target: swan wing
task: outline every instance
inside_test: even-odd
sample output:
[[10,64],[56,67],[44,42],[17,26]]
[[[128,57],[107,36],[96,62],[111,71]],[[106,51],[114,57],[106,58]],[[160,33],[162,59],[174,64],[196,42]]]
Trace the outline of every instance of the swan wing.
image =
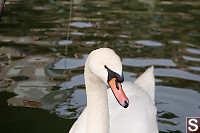
[[155,85],[154,72],[154,68],[152,65],[151,67],[147,69],[144,73],[135,80],[134,84],[137,85],[143,89],[150,97],[153,104],[155,104],[155,100],[154,102],[155,98],[154,99],[155,95]]

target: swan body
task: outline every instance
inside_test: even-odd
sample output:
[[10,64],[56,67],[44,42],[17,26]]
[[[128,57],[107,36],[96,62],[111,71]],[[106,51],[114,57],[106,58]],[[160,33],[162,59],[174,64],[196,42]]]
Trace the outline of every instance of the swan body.
[[[154,76],[153,74],[154,68],[152,67],[148,68],[142,75],[133,82],[124,82],[119,78],[123,78],[122,68],[121,61],[117,54],[113,50],[106,48],[102,48],[94,51],[89,55],[86,61],[84,74],[85,78],[86,89],[87,99],[87,106],[72,127],[68,133],[158,133],[157,122],[156,117],[157,111],[154,100],[155,86]],[[116,90],[120,90],[121,83],[124,92],[123,97],[118,97],[116,93],[112,90],[113,86],[108,81],[110,75],[108,71],[105,67],[106,65],[114,74],[116,78],[119,83],[115,86],[120,87]],[[107,89],[107,85],[111,85],[111,89]]]

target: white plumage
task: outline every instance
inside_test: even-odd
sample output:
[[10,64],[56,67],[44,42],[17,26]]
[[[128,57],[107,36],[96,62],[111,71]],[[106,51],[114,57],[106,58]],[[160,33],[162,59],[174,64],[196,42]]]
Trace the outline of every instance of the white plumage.
[[113,50],[106,48],[102,48],[94,51],[89,55],[86,62],[84,75],[85,75],[86,84],[87,102],[87,106],[72,127],[69,133],[158,133],[157,122],[156,118],[157,110],[155,106],[154,98],[155,88],[154,74],[153,73],[154,69],[155,68],[151,67],[138,78],[137,78],[135,82],[123,82],[122,87],[125,93],[129,100],[129,104],[128,108],[124,108],[120,106],[112,92],[110,88],[107,90],[107,84],[106,80],[108,76],[107,70],[104,70],[104,65],[108,66],[112,70],[122,76],[122,68],[121,61],[117,54]]

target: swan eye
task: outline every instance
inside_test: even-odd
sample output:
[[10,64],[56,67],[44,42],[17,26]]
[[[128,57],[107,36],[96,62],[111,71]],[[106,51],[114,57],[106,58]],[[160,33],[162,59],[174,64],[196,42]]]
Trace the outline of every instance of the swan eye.
[[107,69],[108,73],[108,77],[107,82],[109,82],[112,78],[116,78],[117,80],[117,82],[122,83],[124,80],[123,72],[121,77],[118,73],[117,73],[108,68],[106,65],[103,66]]

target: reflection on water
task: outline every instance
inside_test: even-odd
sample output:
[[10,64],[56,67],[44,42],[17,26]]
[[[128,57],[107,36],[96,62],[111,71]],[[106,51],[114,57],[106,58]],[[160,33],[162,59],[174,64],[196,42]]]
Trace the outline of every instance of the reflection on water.
[[141,41],[136,41],[137,44],[141,44],[145,46],[162,46],[162,44],[160,43],[148,40],[139,40]]
[[[168,130],[175,131],[179,129],[183,129],[179,131],[185,132],[184,131],[185,126],[186,122],[185,121],[186,117],[198,117],[199,115],[199,103],[196,101],[200,100],[200,97],[198,92],[191,90],[184,89],[172,87],[161,86],[157,86],[156,97],[157,101],[156,105],[158,109],[158,121],[162,122],[164,120],[168,122],[160,124],[159,125],[160,129],[163,129],[164,131]],[[173,116],[173,117],[170,116],[174,115]]]
[[[29,109],[21,108],[31,114],[31,118],[36,114],[42,118],[46,116],[37,111],[38,107],[48,111],[52,115],[56,114],[66,120],[61,124],[57,120],[62,118],[54,118],[55,123],[63,126],[67,132],[73,122],[79,115],[86,105],[86,101],[85,88],[83,74],[85,61],[90,51],[102,47],[109,47],[115,50],[119,54],[122,59],[124,74],[126,80],[134,81],[147,67],[153,65],[155,66],[156,88],[156,104],[158,111],[158,124],[160,132],[185,132],[185,117],[190,116],[200,116],[200,105],[198,101],[200,100],[199,88],[200,84],[200,47],[198,42],[200,41],[200,27],[199,23],[200,11],[200,2],[193,0],[176,1],[150,0],[138,0],[121,1],[117,0],[107,1],[95,1],[73,0],[72,21],[70,24],[70,40],[67,40],[67,26],[70,2],[59,0],[28,1],[22,0],[7,0],[0,30],[0,93],[4,104],[0,103],[0,110],[7,115],[4,110],[10,110],[18,119],[22,120],[20,128],[16,125],[11,126],[16,130],[22,132],[26,132],[26,128],[23,126],[30,117],[22,119],[18,116],[18,106],[27,107],[31,107]],[[43,131],[45,127],[37,127],[38,130]],[[5,128],[11,125],[3,123]],[[13,123],[13,120],[8,119],[8,123]],[[7,121],[7,117],[3,117],[3,121]],[[45,129],[50,133],[53,129]],[[12,96],[9,92],[12,92],[16,94]],[[65,46],[67,46],[67,50],[65,53]],[[40,120],[36,122],[41,125]]]

